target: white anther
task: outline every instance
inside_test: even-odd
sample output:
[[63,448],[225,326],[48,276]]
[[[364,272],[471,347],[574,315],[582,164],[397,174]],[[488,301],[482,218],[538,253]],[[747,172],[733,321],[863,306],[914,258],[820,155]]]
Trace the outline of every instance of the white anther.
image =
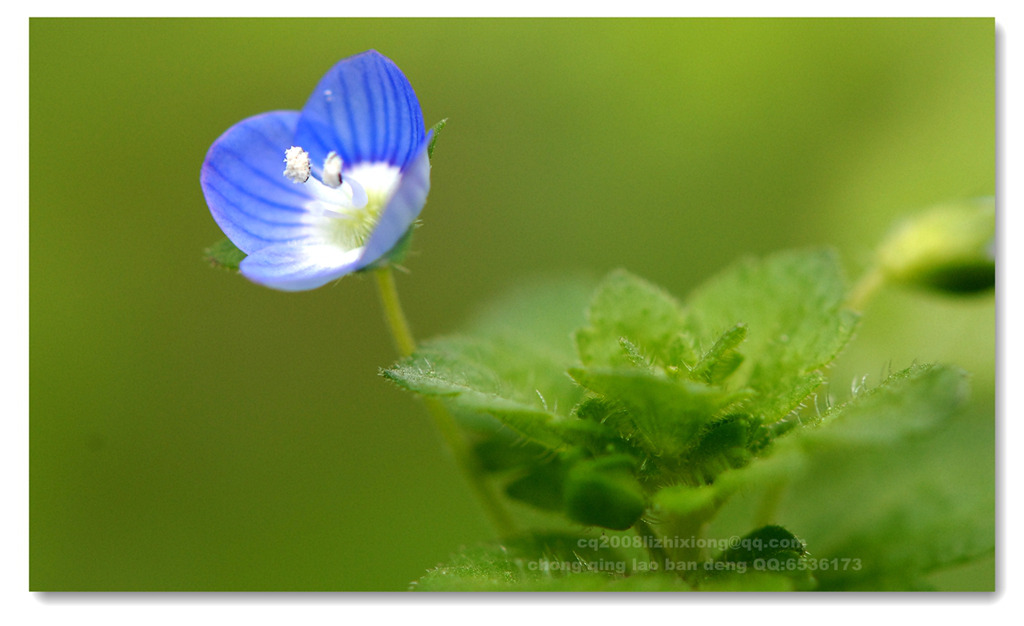
[[322,179],[324,184],[332,188],[339,188],[342,184],[342,177],[341,175],[343,162],[340,156],[336,152],[332,151],[328,153],[323,166],[323,174]]
[[297,146],[291,146],[285,153],[285,158],[286,168],[282,174],[291,180],[295,183],[305,183],[308,179],[310,175],[310,161],[308,152]]

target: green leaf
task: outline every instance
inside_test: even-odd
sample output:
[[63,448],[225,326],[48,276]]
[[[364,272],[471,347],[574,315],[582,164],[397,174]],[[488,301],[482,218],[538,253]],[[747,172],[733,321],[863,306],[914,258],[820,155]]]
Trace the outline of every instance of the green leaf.
[[703,485],[695,487],[687,485],[672,485],[664,488],[657,492],[653,498],[654,511],[656,515],[663,514],[679,518],[709,518],[729,493],[715,485]]
[[209,247],[204,251],[204,259],[213,266],[229,270],[237,271],[241,262],[247,255],[233,244],[229,239],[225,238]]
[[[631,548],[610,548],[605,536],[579,536],[556,534],[535,534],[513,539],[499,546],[482,546],[468,549],[452,557],[447,563],[432,569],[410,586],[411,590],[430,591],[684,591],[693,589],[679,577],[671,573],[640,571],[634,564],[644,565],[651,562],[644,552]],[[630,539],[615,535],[614,539]]]
[[[783,572],[755,571],[749,562],[735,556],[730,560],[687,561],[661,560],[644,551],[639,536],[612,534],[577,536],[566,534],[538,533],[512,539],[501,545],[477,546],[453,555],[447,562],[432,569],[410,586],[410,590],[427,591],[664,591],[673,592],[698,590],[783,591],[808,588],[807,571]],[[796,538],[784,529],[774,527],[757,530],[743,538],[748,541]],[[757,553],[771,554],[783,564],[802,555],[796,551],[786,552],[767,547]],[[695,584],[683,577],[695,573],[700,580]]]
[[883,446],[916,435],[932,431],[964,404],[969,392],[965,373],[954,368],[926,365],[912,367],[889,376],[880,386],[860,394],[827,414],[819,425],[801,430],[799,439],[805,447],[819,454],[825,449],[838,447],[848,449],[863,446]]
[[[480,462],[480,469],[486,472],[501,472],[535,463],[537,459],[543,458],[549,451],[545,447],[528,442],[523,442],[521,437],[508,429],[500,428],[496,429],[486,428],[486,436],[473,443],[473,450]],[[465,426],[469,427],[470,418],[464,416],[463,421]]]
[[[448,396],[459,408],[491,415],[527,438],[551,446],[561,443],[547,423],[560,418],[548,407],[542,391],[531,384],[521,386],[507,382],[511,380],[530,380],[533,371],[519,369],[517,365],[534,363],[532,359],[517,360],[509,358],[517,347],[498,340],[486,340],[462,337],[452,337],[432,341],[421,346],[413,356],[381,372],[384,376],[410,391],[429,396]],[[531,381],[543,385],[538,378]]]
[[581,385],[603,396],[605,401],[623,409],[618,420],[605,419],[624,439],[631,440],[654,456],[672,457],[681,453],[688,448],[701,428],[739,400],[740,396],[724,392],[720,389],[682,379],[673,379],[656,372],[635,369],[571,368],[568,373]]
[[739,367],[743,360],[743,356],[735,349],[746,337],[747,329],[745,324],[738,324],[724,332],[715,342],[708,351],[703,354],[690,373],[694,379],[710,383],[721,383]]
[[807,467],[789,489],[789,498],[780,504],[786,526],[797,528],[821,556],[858,558],[863,566],[859,569],[835,569],[817,574],[823,589],[903,589],[916,587],[927,573],[991,554],[995,545],[994,518],[995,498],[994,469],[984,459],[993,459],[994,442],[991,428],[978,428],[975,419],[991,420],[991,415],[974,416],[959,411],[967,395],[964,373],[947,367],[914,368],[890,378],[881,388],[858,397],[836,411],[836,415],[803,437],[800,446],[806,450]]
[[777,440],[766,455],[758,458],[746,467],[728,471],[717,477],[716,486],[725,493],[750,484],[771,484],[808,474],[808,468],[818,463],[830,463],[840,454],[855,452],[859,450],[887,450],[907,439],[936,429],[955,412],[964,400],[965,384],[962,371],[939,366],[914,366],[891,376],[874,390],[859,395],[828,413],[819,423],[798,428]]
[[470,335],[439,338],[422,344],[414,355],[383,371],[383,375],[409,390],[425,395],[446,396],[453,405],[466,411],[491,415],[520,434],[550,447],[562,446],[562,432],[581,435],[575,425],[579,420],[569,417],[569,411],[580,401],[581,391],[565,374],[565,366],[574,359],[570,332],[582,319],[581,309],[590,287],[575,280],[558,279],[540,282],[515,290],[478,313],[469,330]]
[[[712,486],[699,492],[700,497],[720,502],[738,490],[780,489],[776,521],[799,533],[813,548],[815,559],[847,559],[846,566],[815,573],[822,589],[912,589],[931,571],[992,553],[994,545],[994,491],[991,469],[977,469],[976,457],[991,453],[992,440],[978,439],[958,412],[965,399],[966,385],[962,371],[938,366],[915,366],[892,376],[874,390],[859,395],[827,414],[820,424],[797,429],[776,441],[767,456],[755,460],[743,468],[722,473]],[[673,505],[683,514],[687,497],[698,498],[680,486],[654,499],[671,514]]]
[[587,312],[587,326],[578,330],[575,337],[580,360],[585,366],[614,367],[633,365],[637,355],[644,353],[663,361],[668,357],[668,347],[674,345],[673,339],[685,326],[680,304],[665,291],[623,270],[617,270],[604,279],[596,291]]
[[428,159],[432,159],[433,152],[437,141],[449,118],[444,118],[438,122],[428,130],[433,132],[430,142],[427,148],[428,154]]
[[560,460],[556,459],[549,462],[538,464],[531,467],[522,475],[506,486],[506,493],[511,497],[541,509],[553,511],[560,511],[563,506],[563,487],[567,470]]
[[769,422],[779,420],[795,408],[822,380],[819,370],[831,362],[851,338],[857,321],[856,314],[843,308],[846,286],[835,254],[827,249],[781,253],[762,259],[741,261],[698,288],[687,301],[688,327],[702,354],[713,354],[719,341],[741,323],[747,330],[742,347],[744,361],[735,374],[735,385],[747,385],[755,392],[747,409]]
[[582,524],[599,526],[616,530],[624,530],[631,527],[642,515],[646,507],[644,494],[633,473],[635,461],[626,455],[615,455],[579,462],[570,470],[565,485],[564,497],[567,514],[573,520]]
[[709,424],[703,429],[698,443],[686,456],[686,461],[692,481],[710,483],[720,473],[731,468],[741,467],[750,461],[751,455],[750,449],[756,446],[754,440],[757,429],[752,430],[749,417],[742,415],[730,415]]

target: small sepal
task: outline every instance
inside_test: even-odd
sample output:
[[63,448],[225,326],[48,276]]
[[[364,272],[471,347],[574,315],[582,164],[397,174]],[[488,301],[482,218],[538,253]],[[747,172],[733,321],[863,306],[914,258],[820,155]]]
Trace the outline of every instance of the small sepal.
[[355,272],[359,273],[378,269],[389,266],[398,266],[403,263],[409,251],[414,230],[418,227],[419,223],[417,222],[412,225],[390,251],[373,263]]
[[228,239],[226,238],[205,249],[204,253],[204,259],[214,267],[238,272],[240,263],[245,259],[247,255]]
[[432,159],[432,155],[439,136],[446,125],[448,118],[443,118],[428,130],[433,133],[427,148],[428,159]]

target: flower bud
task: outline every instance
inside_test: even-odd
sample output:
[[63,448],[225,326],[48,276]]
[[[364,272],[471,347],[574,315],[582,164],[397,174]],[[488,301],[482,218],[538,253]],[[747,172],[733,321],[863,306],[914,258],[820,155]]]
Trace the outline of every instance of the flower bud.
[[892,282],[916,285],[949,293],[971,293],[993,289],[995,282],[995,216],[994,197],[938,206],[905,222],[888,237],[879,250],[879,265],[886,278]]

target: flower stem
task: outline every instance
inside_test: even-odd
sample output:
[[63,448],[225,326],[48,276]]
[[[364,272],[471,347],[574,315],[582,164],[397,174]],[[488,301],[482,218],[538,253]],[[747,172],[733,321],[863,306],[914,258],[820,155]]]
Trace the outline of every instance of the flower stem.
[[[435,426],[447,445],[458,466],[482,503],[493,525],[501,536],[511,535],[515,528],[510,518],[482,476],[476,459],[451,414],[439,399],[431,397],[423,397],[424,403]],[[389,265],[374,271],[386,320],[398,352],[403,358],[411,356],[415,350],[416,344],[400,303],[395,283],[393,270]]]
[[411,356],[415,350],[415,342],[399,300],[393,272],[390,266],[385,266],[374,271],[383,308],[389,328],[397,350],[402,358]]
[[863,311],[871,298],[885,282],[885,273],[875,264],[861,277],[851,290],[846,303],[848,307],[856,311]]
[[655,531],[647,522],[642,519],[635,524],[635,529],[638,535],[642,538],[642,542],[653,562],[657,563],[659,568],[665,568],[667,563],[670,559]]

